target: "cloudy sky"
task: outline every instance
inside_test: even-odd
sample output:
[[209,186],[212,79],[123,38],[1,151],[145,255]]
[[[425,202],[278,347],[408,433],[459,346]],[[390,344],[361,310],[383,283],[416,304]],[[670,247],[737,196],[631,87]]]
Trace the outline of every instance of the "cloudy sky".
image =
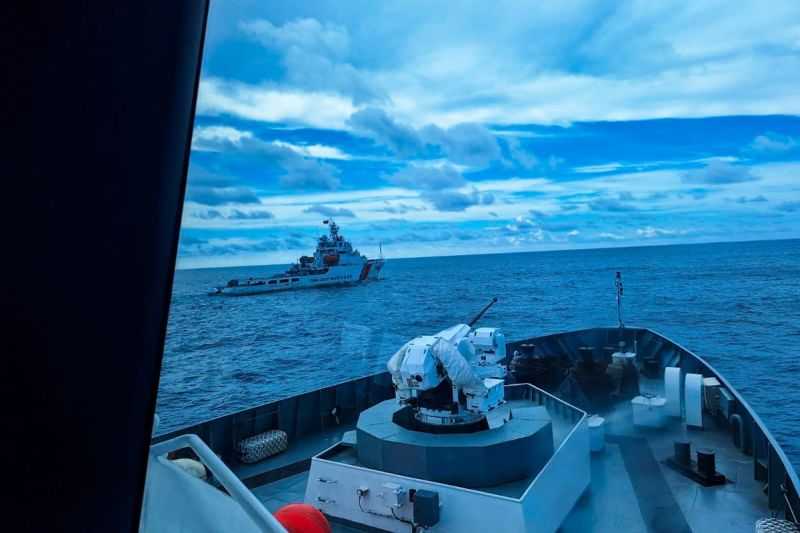
[[398,257],[800,237],[800,1],[740,2],[734,10],[728,2],[608,2],[562,1],[550,3],[487,2],[275,2],[227,0],[212,2],[201,81],[179,255],[179,268],[284,263],[312,250],[323,219],[333,215],[360,251],[375,256],[380,242],[387,257]]

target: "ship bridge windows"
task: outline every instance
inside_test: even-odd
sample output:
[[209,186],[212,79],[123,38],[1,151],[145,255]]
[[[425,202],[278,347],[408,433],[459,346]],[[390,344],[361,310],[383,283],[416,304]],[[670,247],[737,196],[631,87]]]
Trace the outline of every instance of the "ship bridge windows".
[[271,280],[268,282],[270,285],[278,283],[277,282],[277,280]]
[[299,280],[299,278],[291,278],[291,282],[298,282]]
[[287,278],[283,278],[285,279],[280,279],[279,282],[282,283],[288,283],[289,281],[289,279]]

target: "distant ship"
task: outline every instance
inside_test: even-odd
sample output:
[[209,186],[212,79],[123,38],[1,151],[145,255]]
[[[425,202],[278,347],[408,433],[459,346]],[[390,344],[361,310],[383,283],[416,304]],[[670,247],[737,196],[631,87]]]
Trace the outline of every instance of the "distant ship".
[[322,235],[318,240],[318,244],[313,256],[303,256],[284,273],[262,278],[231,279],[225,286],[215,287],[210,294],[215,295],[241,295],[256,294],[281,290],[361,283],[367,280],[378,279],[384,264],[383,256],[376,259],[369,259],[354,248],[351,243],[339,234],[339,226],[330,218],[322,223],[329,225],[329,235]]

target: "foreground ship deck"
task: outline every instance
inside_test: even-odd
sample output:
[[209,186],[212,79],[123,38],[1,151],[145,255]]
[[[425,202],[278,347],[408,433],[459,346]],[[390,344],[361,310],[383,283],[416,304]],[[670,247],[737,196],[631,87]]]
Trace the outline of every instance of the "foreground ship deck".
[[[702,429],[688,427],[683,418],[669,418],[662,428],[647,428],[633,425],[633,408],[629,397],[594,406],[586,397],[579,400],[587,410],[605,417],[605,450],[589,455],[590,483],[561,524],[561,531],[673,531],[753,531],[757,520],[775,515],[795,521],[797,476],[770,434],[736,391],[704,361],[664,337],[647,329],[626,328],[626,334],[636,336],[640,393],[665,396],[664,367],[676,366],[687,372],[717,379],[734,400],[726,405],[727,416],[703,414]],[[346,442],[361,411],[394,396],[389,374],[378,374],[255,408],[156,438],[160,442],[183,433],[196,433],[221,457],[267,509],[273,512],[284,505],[305,500],[309,485],[311,460],[337,462],[359,468],[358,460]],[[583,411],[556,397],[559,393],[574,401],[576,396],[550,378],[541,377],[538,389],[525,384],[507,387],[509,404],[526,399],[545,407],[553,420],[554,455],[544,470],[532,478],[492,487],[470,489],[442,486],[443,495],[450,489],[482,493],[501,502],[521,501],[538,486],[555,493],[579,471],[581,458],[568,456],[588,421]],[[508,344],[510,354],[522,345],[534,344],[543,357],[578,364],[582,348],[615,345],[620,334],[618,328],[599,328],[536,338]],[[664,464],[673,454],[675,440],[689,439],[693,455],[697,449],[712,449],[716,455],[716,469],[730,480],[721,486],[704,486]],[[289,433],[290,445],[287,451],[251,466],[236,462],[232,447],[239,439],[274,427]],[[488,505],[472,512],[488,514],[497,531],[512,529],[511,517]],[[465,512],[442,501],[442,522],[430,531],[447,531],[445,513]],[[334,520],[334,532],[371,530],[353,523]],[[742,438],[735,444],[730,415],[736,415]],[[409,525],[392,529],[412,531]]]

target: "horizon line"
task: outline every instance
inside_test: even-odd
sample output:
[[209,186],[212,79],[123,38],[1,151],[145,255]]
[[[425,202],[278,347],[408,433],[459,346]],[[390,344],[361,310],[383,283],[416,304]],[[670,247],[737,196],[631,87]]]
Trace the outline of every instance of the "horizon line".
[[[677,246],[690,246],[724,244],[739,244],[765,242],[798,241],[800,237],[792,237],[788,238],[730,240],[717,240],[697,242],[677,243],[660,243],[612,246],[593,246],[562,249],[557,248],[545,250],[534,250],[499,252],[458,253],[441,255],[431,255],[407,256],[391,258],[384,257],[385,260],[398,260],[432,258],[484,256],[517,254],[540,253],[553,253],[618,249],[622,250],[629,249]],[[280,266],[292,263],[260,263],[258,264],[246,264],[226,266],[178,267],[176,264],[175,271],[207,270],[252,267]]]

